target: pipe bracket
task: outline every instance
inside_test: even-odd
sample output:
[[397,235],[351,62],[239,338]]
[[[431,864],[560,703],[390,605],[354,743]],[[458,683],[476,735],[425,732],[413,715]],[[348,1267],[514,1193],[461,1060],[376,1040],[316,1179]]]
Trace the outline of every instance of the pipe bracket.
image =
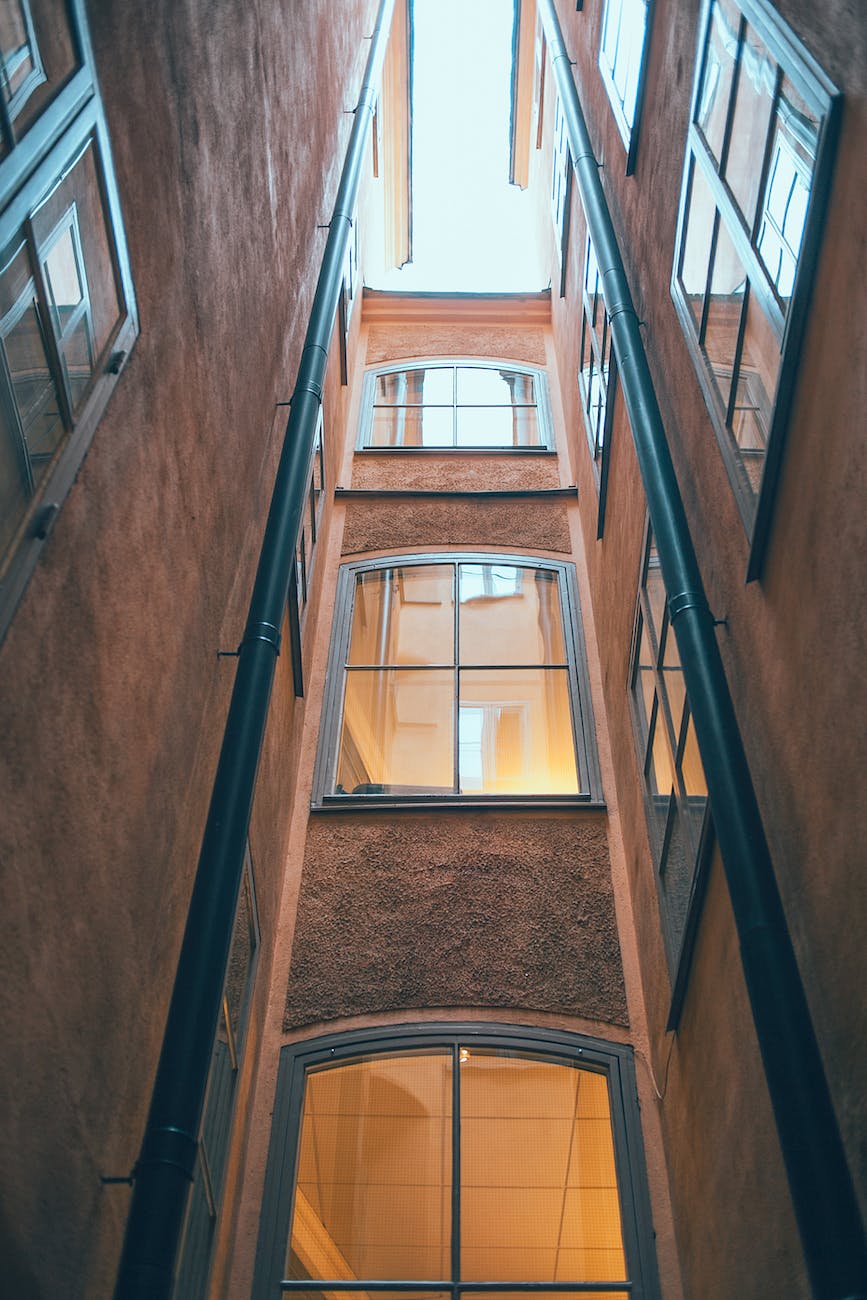
[[141,1154],[133,1171],[132,1178],[136,1178],[138,1171],[144,1167],[165,1166],[178,1168],[191,1183],[194,1178],[195,1163],[198,1150],[198,1140],[185,1130],[172,1125],[165,1125],[150,1130],[146,1135]]
[[272,646],[278,656],[281,645],[281,635],[279,629],[269,622],[262,621],[251,624],[247,630],[239,648],[239,652],[246,645],[254,641],[262,641]]
[[711,613],[704,593],[686,590],[668,599],[669,616],[672,623],[680,616],[693,608],[701,613]]

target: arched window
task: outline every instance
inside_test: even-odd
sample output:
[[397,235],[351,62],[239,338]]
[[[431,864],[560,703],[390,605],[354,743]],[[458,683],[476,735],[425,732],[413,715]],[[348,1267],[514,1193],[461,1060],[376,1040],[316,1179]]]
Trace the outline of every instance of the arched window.
[[537,451],[553,447],[543,371],[503,362],[435,360],[409,363],[405,361],[367,373],[358,448],[388,450],[474,451],[478,450]]
[[305,1042],[283,1049],[253,1295],[258,1300],[283,1296],[384,1299],[495,1295],[501,1300],[532,1290],[558,1299],[587,1294],[617,1300],[658,1295],[629,1047],[547,1031],[440,1025],[361,1033]]
[[570,565],[519,556],[466,553],[392,557],[348,565],[341,570],[315,788],[317,800],[325,803],[352,799],[409,801],[546,798],[572,800],[598,798],[599,785],[577,601]]

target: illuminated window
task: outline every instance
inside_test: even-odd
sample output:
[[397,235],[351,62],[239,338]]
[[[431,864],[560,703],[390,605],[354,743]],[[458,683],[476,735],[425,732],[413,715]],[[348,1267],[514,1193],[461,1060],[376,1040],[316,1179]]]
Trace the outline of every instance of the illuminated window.
[[383,369],[367,375],[360,446],[364,448],[450,450],[519,450],[550,448],[551,440],[543,374],[538,370],[477,361],[461,363],[431,362],[409,368],[404,365]]
[[797,355],[803,333],[829,177],[837,103],[833,87],[805,53],[798,54],[790,34],[770,6],[750,0],[715,0],[706,7],[685,167],[673,293],[694,356],[752,550],[748,577],[758,576],[794,384]]
[[232,1130],[232,1125],[239,1072],[243,1057],[259,940],[259,933],[251,865],[248,847],[235,919],[221,1009],[207,1084],[195,1175],[188,1202],[186,1218],[175,1277],[174,1300],[201,1300],[206,1294],[217,1224],[222,1201]]
[[284,1295],[350,1300],[352,1294],[379,1298],[376,1281],[392,1283],[391,1295],[453,1299],[494,1289],[499,1297],[524,1294],[528,1284],[559,1300],[587,1294],[614,1300],[658,1295],[649,1231],[630,1049],[535,1030],[519,1034],[441,1026],[410,1029],[384,1037],[370,1033],[310,1042],[283,1050],[253,1295],[257,1300]]
[[[0,636],[6,629],[62,501],[70,487],[137,332],[134,299],[104,121],[89,53],[82,5],[59,6],[46,0],[3,4],[0,16],[0,343]],[[35,34],[45,43],[42,59]]]
[[672,976],[676,978],[682,957],[690,910],[696,894],[709,840],[709,809],[707,788],[685,686],[677,644],[667,608],[667,597],[655,543],[648,530],[636,621],[631,674],[631,701],[634,727],[643,774],[648,827],[658,878],[658,889],[665,942]]
[[576,650],[580,640],[575,597],[564,566],[519,557],[462,556],[405,557],[361,563],[342,568],[329,674],[331,686],[321,741],[317,785],[325,802],[350,798],[402,800],[542,796],[570,799],[595,797],[598,788],[586,683]]
[[619,130],[627,150],[627,175],[634,171],[637,138],[646,67],[651,0],[606,0],[602,24],[599,66]]

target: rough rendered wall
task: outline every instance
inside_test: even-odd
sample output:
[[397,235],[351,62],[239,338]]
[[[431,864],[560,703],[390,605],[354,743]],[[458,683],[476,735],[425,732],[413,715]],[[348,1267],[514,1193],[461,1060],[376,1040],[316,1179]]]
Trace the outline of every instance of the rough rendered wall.
[[400,499],[375,497],[370,500],[349,501],[342,548],[345,555],[377,550],[436,549],[445,547],[482,546],[505,551],[517,547],[546,551],[568,552],[571,548],[565,502],[558,497],[552,500],[492,499]]
[[[130,1190],[100,1186],[100,1174],[127,1174],[138,1153],[234,667],[216,651],[235,648],[240,638],[276,459],[275,402],[290,396],[328,218],[369,42],[374,0],[341,2],[339,23],[326,0],[288,6],[275,0],[92,1],[89,14],[140,310],[142,331],[0,652],[0,707],[4,942],[0,951],[0,1014],[4,1027],[0,1212],[1,1289],[20,1300],[59,1295],[85,1300],[110,1295]],[[285,655],[278,666],[276,713],[259,777],[260,808],[286,808],[293,791],[292,764],[272,760],[292,726],[294,699]],[[283,865],[286,820],[253,817],[252,847],[266,953]],[[267,961],[259,965],[257,1015],[267,994]]]
[[605,817],[597,814],[546,816],[468,810],[462,813],[355,816],[343,813],[315,815],[310,822],[284,1021],[285,1030],[340,1017],[407,1008],[514,1007],[626,1024],[626,1009],[611,892]]

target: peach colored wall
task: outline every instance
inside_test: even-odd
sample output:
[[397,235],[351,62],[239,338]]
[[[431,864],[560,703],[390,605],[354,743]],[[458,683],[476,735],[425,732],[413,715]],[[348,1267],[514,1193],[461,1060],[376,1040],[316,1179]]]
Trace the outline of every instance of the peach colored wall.
[[[711,606],[726,622],[719,639],[849,1157],[862,1197],[867,1193],[863,1156],[864,995],[850,974],[861,966],[860,935],[866,887],[851,848],[864,840],[866,806],[848,777],[865,769],[867,731],[852,712],[852,684],[860,680],[865,617],[861,565],[867,534],[858,486],[864,479],[864,442],[854,437],[866,399],[864,369],[850,364],[867,320],[862,247],[851,235],[864,219],[863,153],[867,38],[850,5],[837,2],[820,13],[801,0],[777,6],[847,97],[828,220],[763,580],[744,586],[748,544],[669,291],[697,33],[698,9],[667,0],[655,4],[648,81],[635,176],[625,177],[623,148],[596,65],[602,5],[569,6],[557,5],[580,93],[647,344],[651,368]],[[597,543],[592,471],[574,377],[578,363],[584,235],[580,204],[574,195],[567,299],[552,298],[554,332],[579,491],[617,785],[657,1076],[661,1080],[672,1052],[662,1113],[686,1293],[705,1296],[807,1294],[797,1237],[739,964],[730,909],[719,869],[712,874],[680,1028],[675,1041],[663,1032],[670,997],[626,695],[628,658],[640,558],[644,503],[634,452],[617,426],[613,440],[605,538]],[[763,1249],[756,1253],[748,1224],[763,1222]]]

